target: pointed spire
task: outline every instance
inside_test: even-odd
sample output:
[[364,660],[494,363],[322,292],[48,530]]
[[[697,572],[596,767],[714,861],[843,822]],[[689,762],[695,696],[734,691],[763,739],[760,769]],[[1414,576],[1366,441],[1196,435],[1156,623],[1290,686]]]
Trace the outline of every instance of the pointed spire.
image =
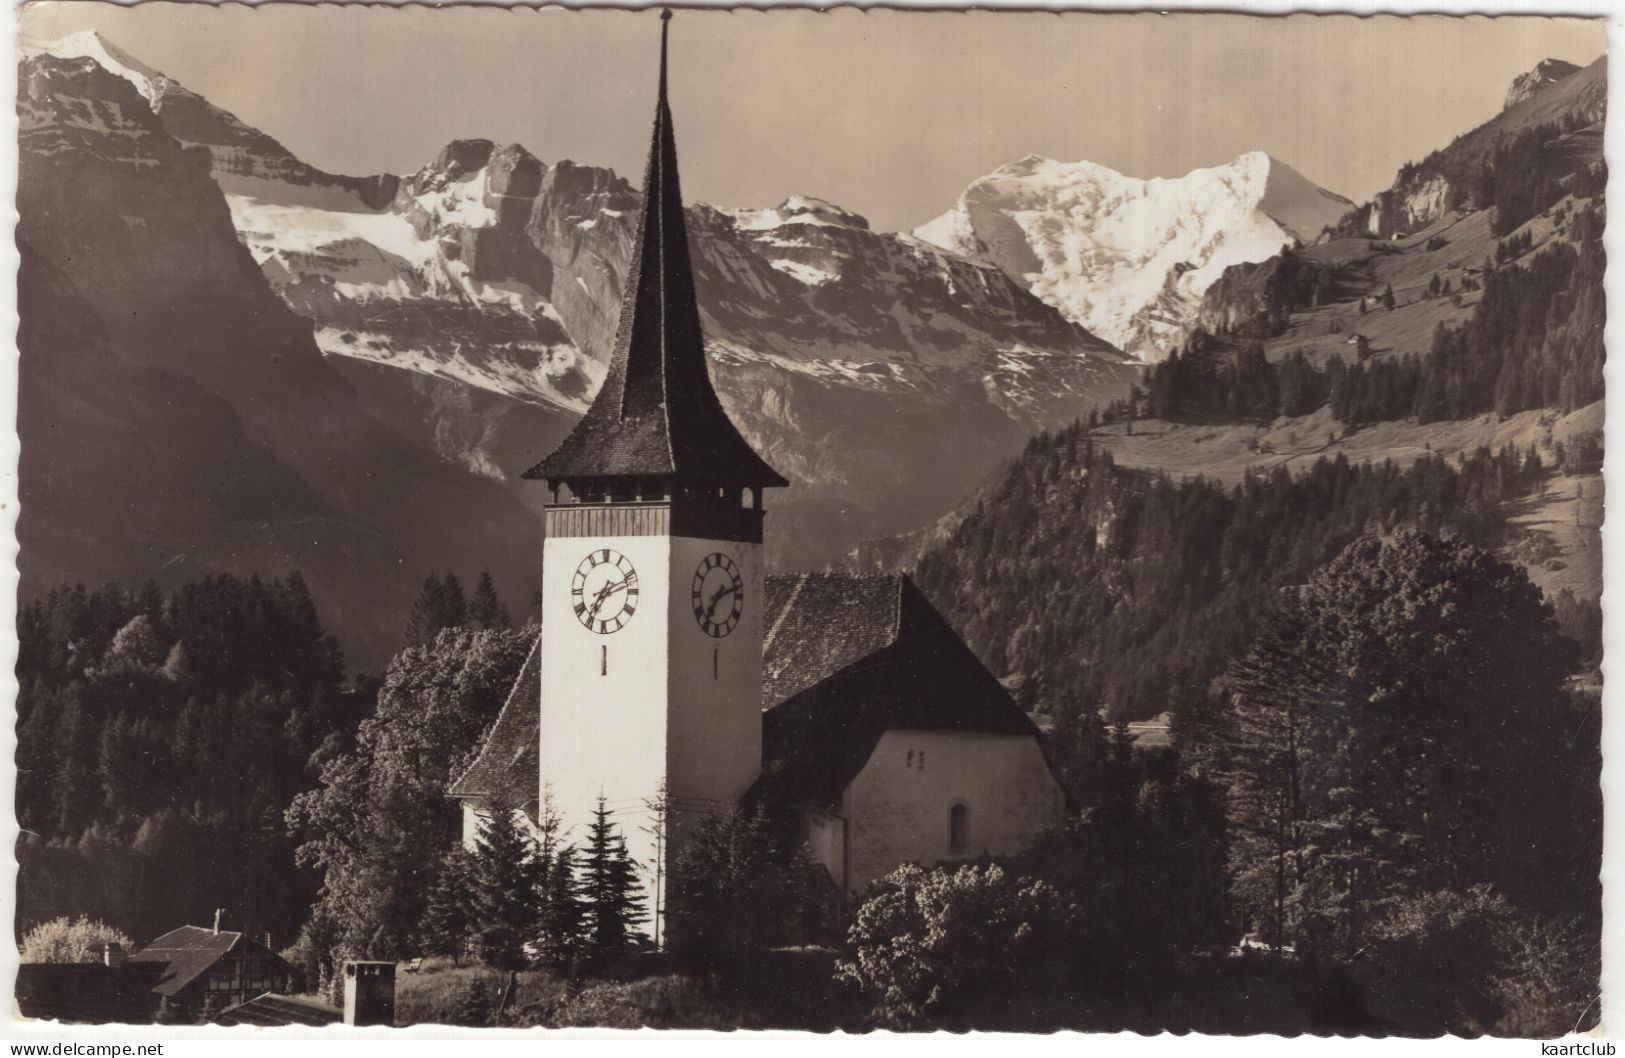
[[573,478],[657,475],[675,475],[710,483],[762,487],[788,484],[743,441],[713,391],[707,366],[678,176],[676,147],[667,93],[668,35],[671,11],[662,11],[662,33],[656,112],[644,182],[640,219],[626,279],[614,352],[602,389],[586,415],[555,452],[523,476],[555,482]]
[[663,9],[661,15],[662,24],[658,90],[658,104],[661,108],[665,108],[667,104],[667,66],[669,27],[672,16],[670,9]]

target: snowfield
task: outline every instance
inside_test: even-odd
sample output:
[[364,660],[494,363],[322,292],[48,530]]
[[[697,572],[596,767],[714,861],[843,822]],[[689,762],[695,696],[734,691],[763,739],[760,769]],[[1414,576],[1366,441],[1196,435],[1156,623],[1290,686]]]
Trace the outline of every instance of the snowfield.
[[1321,189],[1267,154],[1253,151],[1224,166],[1195,170],[1180,178],[1140,180],[1090,162],[1063,163],[1034,155],[1003,167],[971,184],[954,208],[914,231],[915,237],[960,255],[995,263],[1068,318],[1126,351],[1154,361],[1183,339],[1203,293],[1232,265],[1266,260],[1294,242],[1310,242],[1354,205]]

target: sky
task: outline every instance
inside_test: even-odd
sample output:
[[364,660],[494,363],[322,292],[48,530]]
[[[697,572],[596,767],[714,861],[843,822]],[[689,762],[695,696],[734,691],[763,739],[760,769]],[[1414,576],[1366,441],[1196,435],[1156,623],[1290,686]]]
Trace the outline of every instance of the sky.
[[[1605,51],[1605,22],[1571,19],[1006,12],[686,10],[672,21],[671,95],[686,199],[728,207],[766,207],[796,192],[823,198],[864,215],[882,230],[908,230],[949,209],[968,182],[1026,154],[1096,162],[1137,177],[1173,177],[1262,149],[1332,191],[1362,202],[1390,183],[1397,169],[1497,113],[1512,78],[1550,56],[1585,65]],[[456,137],[521,143],[540,158],[609,166],[635,181],[641,177],[655,86],[660,21],[655,11],[524,9],[145,3],[131,7],[81,0],[45,0],[22,10],[21,36],[48,39],[87,28],[279,140],[307,163],[337,173],[413,172]]]

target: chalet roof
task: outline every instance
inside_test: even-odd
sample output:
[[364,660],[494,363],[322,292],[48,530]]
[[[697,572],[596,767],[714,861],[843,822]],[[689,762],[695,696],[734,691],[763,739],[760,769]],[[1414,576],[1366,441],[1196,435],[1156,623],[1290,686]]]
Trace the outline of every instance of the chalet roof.
[[[762,705],[765,711],[762,792],[783,804],[833,804],[865,764],[882,734],[891,729],[960,731],[1009,734],[1036,734],[1029,718],[907,576],[806,573],[766,577],[764,587],[764,644]],[[540,636],[472,767],[450,788],[452,796],[480,798],[503,796],[533,806],[537,795],[540,694]]]
[[783,805],[833,805],[866,763],[884,731],[897,729],[1034,735],[1033,723],[919,590],[905,575],[857,576],[823,573],[767,577],[764,621],[768,630],[764,661],[764,777],[757,790]]
[[318,1027],[333,1024],[342,1020],[344,1014],[336,1008],[312,998],[283,995],[269,992],[226,1009],[213,1019],[213,1023],[227,1026],[244,1025],[267,1027],[280,1027],[294,1025]]
[[239,945],[255,948],[261,956],[273,960],[291,974],[292,968],[274,952],[236,932],[214,930],[192,926],[183,926],[159,937],[129,957],[129,964],[152,963],[163,965],[152,991],[165,996],[177,995]]
[[677,475],[705,482],[758,488],[788,484],[744,441],[720,404],[709,377],[679,184],[675,142],[667,96],[666,64],[668,12],[664,11],[657,104],[634,253],[626,278],[615,346],[606,379],[592,406],[557,449],[523,476],[554,481],[591,477]]
[[475,760],[450,789],[451,796],[501,800],[534,813],[538,795],[540,693],[540,653],[541,639],[538,635],[510,692]]
[[24,963],[19,965],[15,989],[17,1009],[23,1018],[90,1024],[115,1023],[151,1023],[154,1019],[158,1002],[153,990],[155,967],[129,964],[119,967],[109,967],[101,963],[66,964]]

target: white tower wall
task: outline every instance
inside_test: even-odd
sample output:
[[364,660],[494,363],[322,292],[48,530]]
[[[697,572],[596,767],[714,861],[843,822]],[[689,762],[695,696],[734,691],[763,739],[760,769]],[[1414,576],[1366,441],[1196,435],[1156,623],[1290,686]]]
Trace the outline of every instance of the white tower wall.
[[[705,812],[730,808],[758,776],[761,761],[762,579],[761,544],[660,535],[549,536],[544,543],[539,779],[545,805],[560,816],[559,841],[584,849],[597,801],[602,794],[639,870],[651,916],[643,932],[656,936],[655,908],[663,908],[670,863],[681,841],[681,830]],[[637,610],[619,631],[600,635],[577,621],[571,589],[576,570],[589,554],[607,548],[624,556],[637,571],[640,593]],[[696,567],[711,553],[726,554],[738,568],[743,585],[743,603],[737,626],[720,638],[708,635],[694,618],[691,589]],[[670,812],[664,832],[656,824],[655,805],[664,789]]]

